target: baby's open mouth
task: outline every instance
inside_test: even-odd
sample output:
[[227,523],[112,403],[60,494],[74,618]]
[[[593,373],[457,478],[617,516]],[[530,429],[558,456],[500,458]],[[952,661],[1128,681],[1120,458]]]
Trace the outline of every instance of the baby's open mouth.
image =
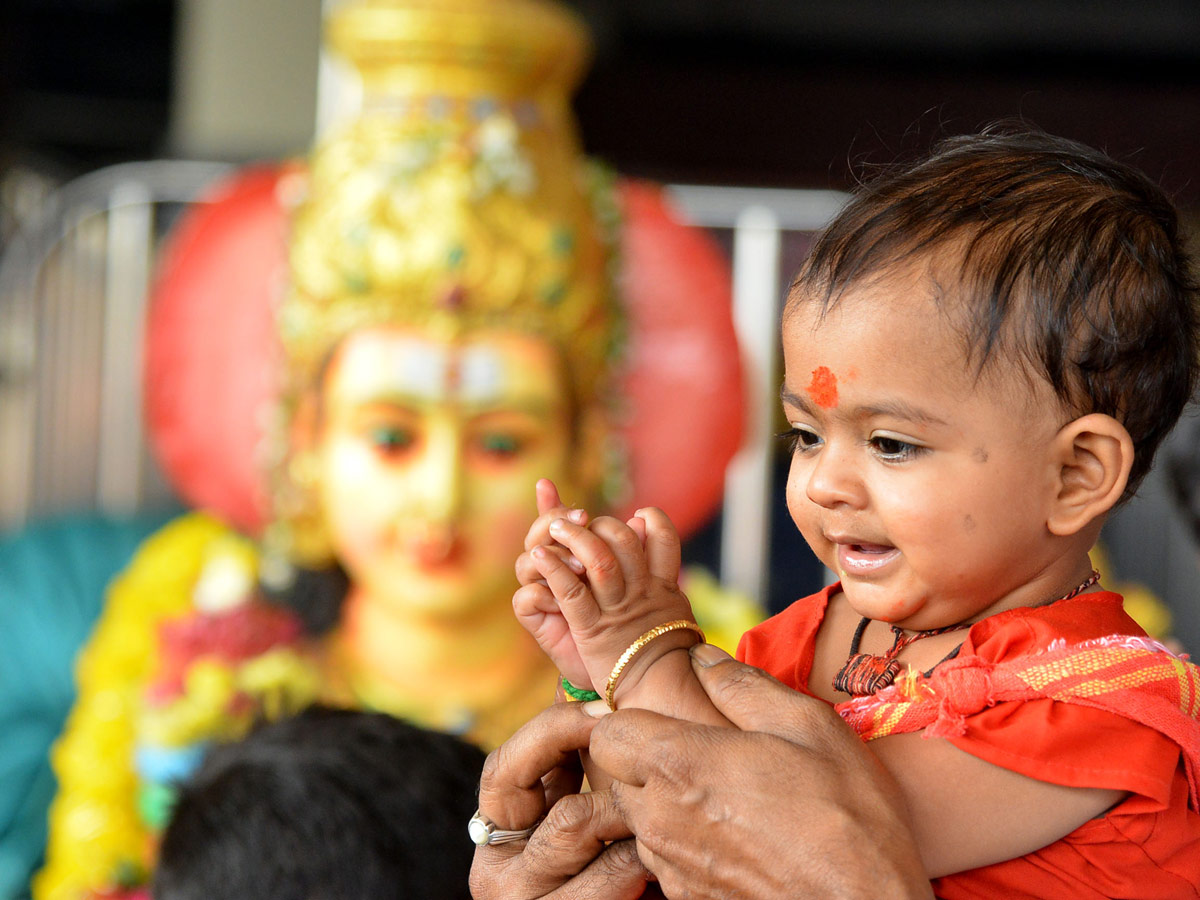
[[844,543],[838,545],[838,561],[843,572],[860,574],[871,573],[884,568],[900,555],[898,550],[894,546],[872,543]]

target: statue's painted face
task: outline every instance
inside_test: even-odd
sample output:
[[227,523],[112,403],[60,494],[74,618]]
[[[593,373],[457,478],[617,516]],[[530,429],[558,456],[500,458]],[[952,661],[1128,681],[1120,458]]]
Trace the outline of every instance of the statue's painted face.
[[572,418],[558,350],[542,340],[510,332],[483,330],[449,342],[412,328],[361,330],[345,340],[326,369],[316,447],[321,500],[336,553],[354,584],[406,614],[474,615],[497,603],[507,608],[516,585],[513,567],[536,511],[533,486],[537,477],[551,477],[571,486]]

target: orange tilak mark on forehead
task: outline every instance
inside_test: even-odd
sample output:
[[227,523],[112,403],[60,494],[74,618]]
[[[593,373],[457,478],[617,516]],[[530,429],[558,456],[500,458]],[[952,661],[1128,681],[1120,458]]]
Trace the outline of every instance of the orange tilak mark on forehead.
[[808,394],[817,405],[824,409],[830,409],[836,407],[838,402],[837,379],[833,372],[826,366],[820,366],[812,372],[812,379],[806,390]]

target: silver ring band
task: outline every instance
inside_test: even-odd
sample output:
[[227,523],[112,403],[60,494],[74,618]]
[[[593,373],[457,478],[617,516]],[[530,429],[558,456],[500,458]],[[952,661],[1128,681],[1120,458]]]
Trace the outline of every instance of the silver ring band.
[[508,830],[497,828],[496,824],[477,810],[468,822],[468,832],[472,841],[478,846],[496,845],[528,838],[537,827],[537,823],[525,829]]

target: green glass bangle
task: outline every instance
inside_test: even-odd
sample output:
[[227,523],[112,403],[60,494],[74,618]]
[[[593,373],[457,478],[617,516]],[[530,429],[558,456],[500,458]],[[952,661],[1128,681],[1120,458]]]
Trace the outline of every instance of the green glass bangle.
[[586,702],[600,699],[600,695],[596,691],[578,688],[573,685],[563,676],[561,682],[564,692],[571,698],[577,701]]

